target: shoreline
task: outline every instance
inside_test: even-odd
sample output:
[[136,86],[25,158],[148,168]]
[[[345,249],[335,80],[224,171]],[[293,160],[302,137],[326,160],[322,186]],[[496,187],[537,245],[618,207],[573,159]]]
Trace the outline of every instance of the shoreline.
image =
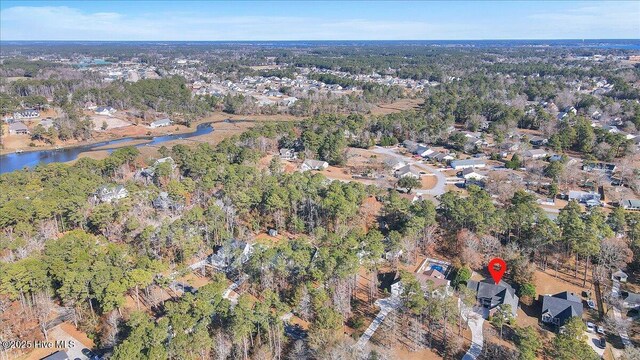
[[[112,134],[103,138],[92,138],[92,139],[71,144],[63,145],[50,145],[30,147],[23,149],[0,149],[0,156],[2,156],[16,153],[17,150],[22,150],[21,153],[26,153],[40,151],[65,150],[70,149],[94,145],[103,142],[115,141],[129,138],[133,141],[142,140],[152,140],[154,137],[189,133],[197,130],[197,126],[203,123],[199,121],[191,124],[191,127],[186,127],[177,131],[173,131],[169,133],[160,133],[148,135],[126,135],[126,134],[119,136]],[[104,145],[105,147],[110,145]],[[104,146],[100,146],[101,149]]]
[[[250,122],[255,123],[277,121],[299,121],[305,118],[288,115],[244,115],[228,114],[220,112],[216,112],[208,115],[198,120],[192,122],[190,127],[179,126],[184,127],[177,131],[153,133],[153,129],[146,128],[152,131],[151,135],[129,135],[125,134],[119,135],[111,134],[107,136],[94,138],[84,141],[63,145],[48,145],[15,149],[0,149],[0,156],[3,156],[16,153],[17,150],[22,150],[22,153],[26,153],[40,151],[63,150],[94,145],[102,142],[115,141],[128,138],[132,141],[143,140],[150,140],[155,137],[182,134],[186,134],[197,130],[198,126],[204,123],[210,123],[212,126],[217,123],[225,123],[225,120],[230,120],[234,123],[243,122]],[[176,129],[172,126],[170,128]]]

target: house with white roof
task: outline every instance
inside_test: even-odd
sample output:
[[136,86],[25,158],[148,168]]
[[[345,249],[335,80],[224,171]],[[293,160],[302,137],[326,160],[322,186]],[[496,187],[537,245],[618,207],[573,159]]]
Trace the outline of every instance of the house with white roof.
[[100,115],[110,116],[114,114],[117,110],[114,108],[110,106],[106,106],[108,107],[97,107],[95,110],[95,114]]
[[162,118],[164,119],[160,119],[153,122],[149,125],[150,128],[154,128],[170,126],[172,123],[172,121],[168,118]]
[[450,162],[451,167],[455,170],[462,170],[468,168],[482,168],[486,167],[486,162],[480,159],[467,159],[465,160],[454,160]]
[[524,154],[525,157],[533,159],[538,159],[545,158],[548,154],[546,150],[542,149],[530,149],[532,150],[527,150]]
[[300,168],[301,171],[318,170],[322,170],[326,169],[330,165],[325,161],[316,160],[310,159],[306,159],[303,163]]

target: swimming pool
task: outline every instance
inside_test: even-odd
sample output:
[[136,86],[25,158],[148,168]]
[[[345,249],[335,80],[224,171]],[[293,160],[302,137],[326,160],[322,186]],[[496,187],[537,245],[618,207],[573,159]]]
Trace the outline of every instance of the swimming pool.
[[441,273],[443,273],[443,269],[444,270],[442,266],[440,265],[431,265],[431,267],[429,267],[433,270],[436,270],[440,272]]

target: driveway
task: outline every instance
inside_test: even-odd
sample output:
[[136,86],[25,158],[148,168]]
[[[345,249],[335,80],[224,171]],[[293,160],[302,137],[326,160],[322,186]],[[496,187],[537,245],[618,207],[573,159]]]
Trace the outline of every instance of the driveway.
[[461,360],[475,360],[480,354],[482,352],[484,340],[483,335],[483,326],[484,320],[481,307],[480,309],[474,308],[470,308],[465,305],[459,300],[459,305],[462,317],[466,320],[472,334],[472,342],[471,346]]
[[376,146],[372,151],[376,153],[386,155],[390,157],[404,161],[405,163],[432,174],[436,177],[437,182],[433,188],[428,190],[424,190],[416,189],[415,192],[418,195],[427,195],[438,196],[445,193],[446,177],[439,169],[420,162],[411,157],[402,155],[397,153],[397,148],[387,148]]
[[388,314],[390,312],[396,309],[400,306],[400,299],[396,296],[392,296],[387,298],[377,300],[375,304],[380,307],[380,311],[359,339],[356,345],[357,348],[361,350],[363,349],[375,332],[380,325],[384,320]]
[[[627,331],[622,327],[618,328],[619,335],[624,346],[625,347],[632,345],[629,338]],[[613,280],[612,293],[612,297],[617,298],[620,296],[620,284],[618,280]],[[618,321],[622,321],[622,317],[619,309],[614,305],[613,310],[614,318]]]
[[599,341],[600,337],[597,334],[586,331],[585,333],[588,338],[587,341],[591,348],[601,357],[604,355],[605,349],[599,347],[597,344],[599,344],[600,340]]
[[[54,339],[59,341],[63,341],[68,345],[71,341],[75,346],[64,349],[70,359],[75,359],[88,360],[88,357],[82,353],[82,350],[86,348],[79,339],[76,338],[67,332],[60,326],[56,326],[49,331],[49,338],[50,340]],[[56,349],[59,350],[64,350],[62,349]]]

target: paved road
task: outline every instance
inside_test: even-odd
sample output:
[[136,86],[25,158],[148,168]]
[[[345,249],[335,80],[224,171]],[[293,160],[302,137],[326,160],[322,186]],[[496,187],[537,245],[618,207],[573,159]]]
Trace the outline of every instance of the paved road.
[[472,343],[470,348],[461,360],[475,360],[480,354],[482,352],[484,339],[483,336],[483,327],[484,319],[480,311],[480,310],[473,309],[468,307],[459,300],[459,305],[463,319],[467,321],[472,334]]
[[358,349],[362,350],[367,343],[373,335],[377,329],[384,320],[388,314],[390,312],[396,309],[400,306],[400,299],[396,296],[392,296],[387,298],[377,300],[375,304],[380,307],[380,311],[376,317],[369,326],[359,339],[356,345]]
[[423,163],[418,162],[417,160],[411,157],[402,155],[397,153],[397,148],[387,148],[376,146],[373,150],[373,152],[386,155],[403,161],[421,170],[431,173],[436,176],[437,181],[434,187],[428,190],[415,189],[415,193],[419,195],[427,195],[438,196],[445,193],[445,187],[447,180],[445,175],[439,169]]

